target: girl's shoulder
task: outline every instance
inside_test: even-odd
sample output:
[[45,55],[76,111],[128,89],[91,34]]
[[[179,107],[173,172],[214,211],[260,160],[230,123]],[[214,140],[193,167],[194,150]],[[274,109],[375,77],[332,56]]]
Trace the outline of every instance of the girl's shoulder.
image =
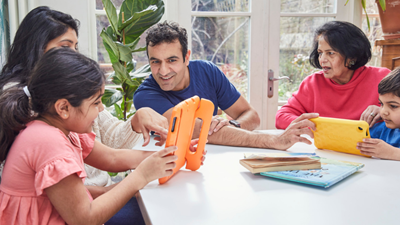
[[21,136],[25,139],[31,139],[39,141],[43,141],[43,138],[47,142],[51,142],[51,143],[63,141],[68,141],[68,139],[61,130],[46,123],[42,121],[36,120],[33,121],[29,123],[28,123],[25,129],[21,131],[19,135],[17,136]]

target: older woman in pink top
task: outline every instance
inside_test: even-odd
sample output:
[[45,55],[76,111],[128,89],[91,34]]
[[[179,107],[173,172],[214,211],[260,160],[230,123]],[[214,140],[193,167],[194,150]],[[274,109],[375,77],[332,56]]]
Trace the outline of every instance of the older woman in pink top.
[[310,62],[313,66],[323,70],[309,76],[304,79],[299,88],[282,108],[276,113],[276,127],[279,129],[285,129],[295,119],[304,113],[318,112],[320,116],[357,120],[361,119],[366,121],[372,125],[380,118],[379,114],[378,85],[381,80],[391,71],[389,69],[367,66],[364,65],[371,59],[371,47],[369,41],[361,29],[350,23],[338,21],[332,21],[325,24],[316,30],[314,44],[310,57]]

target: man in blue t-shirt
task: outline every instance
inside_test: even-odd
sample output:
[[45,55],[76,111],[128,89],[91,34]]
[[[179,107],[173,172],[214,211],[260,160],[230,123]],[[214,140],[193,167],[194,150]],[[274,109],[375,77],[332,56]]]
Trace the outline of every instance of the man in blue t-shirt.
[[[299,135],[307,134],[313,137],[312,133],[307,127],[315,128],[315,124],[306,119],[318,116],[314,114],[307,114],[300,117],[280,136],[251,132],[261,123],[258,114],[215,65],[210,62],[199,60],[189,61],[190,55],[187,45],[187,37],[186,30],[175,23],[164,22],[155,25],[148,30],[146,40],[147,52],[152,73],[135,92],[134,99],[135,108],[149,107],[169,119],[172,113],[173,107],[182,101],[195,95],[212,101],[215,107],[213,119],[210,126],[208,141],[214,144],[267,148],[286,149],[299,141],[307,143],[312,143],[307,139]],[[216,115],[219,107],[234,120],[229,121]],[[198,137],[200,129],[200,121],[197,120],[193,137]]]

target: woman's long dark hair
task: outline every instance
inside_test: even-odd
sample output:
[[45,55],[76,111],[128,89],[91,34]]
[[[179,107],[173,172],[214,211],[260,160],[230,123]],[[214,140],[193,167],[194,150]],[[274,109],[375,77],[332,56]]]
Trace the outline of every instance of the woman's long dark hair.
[[27,87],[31,96],[30,100],[21,87],[13,87],[5,90],[0,97],[0,162],[5,160],[11,146],[19,132],[26,127],[26,124],[38,117],[45,115],[57,117],[57,115],[54,111],[54,104],[59,99],[67,99],[73,107],[79,107],[82,103],[82,101],[93,96],[101,90],[105,81],[105,77],[98,64],[94,61],[70,49],[62,48],[54,48],[43,55],[32,72]]
[[68,28],[72,28],[78,36],[79,21],[73,18],[69,15],[58,11],[52,10],[45,6],[41,6],[34,9],[27,14],[20,25],[16,33],[14,40],[7,57],[7,61],[2,70],[0,76],[0,93],[1,93],[4,85],[10,82],[15,82],[19,83],[19,86],[25,86],[29,78],[30,73],[41,56],[43,55],[48,43],[52,40],[62,35],[67,32]]

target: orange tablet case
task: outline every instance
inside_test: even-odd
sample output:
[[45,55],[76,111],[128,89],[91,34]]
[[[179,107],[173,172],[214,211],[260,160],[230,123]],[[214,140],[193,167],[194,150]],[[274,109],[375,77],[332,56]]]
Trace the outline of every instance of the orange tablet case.
[[[173,153],[179,157],[175,162],[176,166],[173,170],[173,175],[165,177],[159,179],[159,183],[162,184],[166,182],[178,171],[183,167],[186,161],[186,168],[195,171],[201,166],[201,158],[202,158],[214,109],[214,104],[210,101],[205,99],[201,99],[197,96],[193,97],[183,101],[174,107],[171,118],[165,147],[176,146],[179,148]],[[196,152],[191,152],[189,148],[195,124],[196,118],[202,119],[202,125]]]
[[325,149],[370,157],[361,153],[356,147],[357,143],[362,141],[365,138],[370,138],[369,130],[369,126],[367,122],[354,120],[342,119],[323,117],[309,119],[316,124],[316,131],[312,133],[314,133],[314,142],[315,146],[319,149]]

